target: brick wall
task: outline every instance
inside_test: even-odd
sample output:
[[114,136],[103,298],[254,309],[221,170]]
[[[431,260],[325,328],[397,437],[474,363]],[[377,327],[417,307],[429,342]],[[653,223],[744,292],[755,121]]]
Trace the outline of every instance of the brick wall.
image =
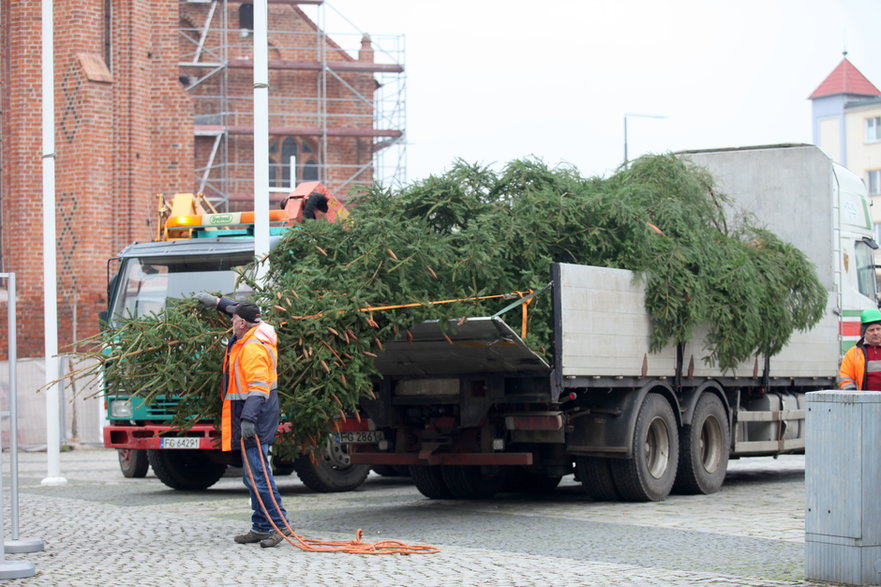
[[[98,313],[106,307],[106,261],[131,241],[152,239],[156,193],[192,190],[193,142],[190,101],[178,80],[177,51],[178,0],[132,0],[112,3],[111,60],[104,60],[104,0],[70,0],[55,3],[56,205],[59,348],[97,332]],[[18,349],[20,358],[43,355],[41,97],[40,0],[0,0],[2,103],[2,246],[3,271],[16,272],[18,291]]]
[[[210,5],[166,0],[67,0],[55,3],[56,201],[59,349],[98,331],[98,313],[106,308],[106,261],[131,242],[152,240],[155,230],[156,194],[195,190],[194,166],[206,165],[213,138],[193,138],[193,115],[220,115],[220,103],[205,98],[225,90],[218,75],[190,94],[178,78],[191,71],[177,67],[180,60],[192,60],[193,44],[181,39],[179,27],[202,27]],[[41,77],[41,0],[0,0],[0,164],[0,229],[2,272],[16,272],[18,293],[18,349],[20,358],[43,356]],[[318,73],[298,71],[272,71],[271,95],[282,99],[271,103],[270,125],[316,126]],[[369,73],[345,73],[338,79],[327,77],[328,127],[372,127],[373,76]],[[314,23],[293,5],[270,5],[270,28],[308,35],[310,43],[293,43],[279,35],[270,35],[271,59],[318,60]],[[373,158],[370,138],[342,137],[328,139],[326,165],[350,166],[349,170],[333,170],[327,179],[330,189]],[[251,136],[230,136],[228,176],[238,181],[239,208],[252,208],[253,151]],[[213,122],[251,126],[252,70],[230,69],[227,77],[228,110],[248,113]],[[252,40],[234,33],[230,58],[250,55]],[[328,39],[324,46],[328,60],[353,60]],[[238,28],[238,2],[229,2],[227,18],[230,28]],[[105,8],[110,5],[109,53],[105,55]],[[5,338],[6,305],[0,299],[0,337]],[[218,46],[223,40],[215,31],[206,40],[206,47]],[[372,60],[369,44],[363,47],[359,59]],[[346,86],[356,88],[368,99],[359,101]],[[368,183],[372,177],[369,171],[358,179]],[[319,137],[300,137],[317,143]],[[216,14],[215,26],[224,20]]]
[[[40,46],[33,41],[40,38],[40,0],[0,0],[0,22],[2,26],[2,87],[0,110],[2,114],[2,166],[0,192],[2,196],[2,221],[3,272],[16,272],[20,312],[18,337],[19,353],[42,349],[42,306],[34,310],[29,320],[24,321],[22,302],[33,305],[42,299],[41,213]],[[6,310],[5,303],[0,311],[3,321],[2,337],[6,339],[5,322]]]

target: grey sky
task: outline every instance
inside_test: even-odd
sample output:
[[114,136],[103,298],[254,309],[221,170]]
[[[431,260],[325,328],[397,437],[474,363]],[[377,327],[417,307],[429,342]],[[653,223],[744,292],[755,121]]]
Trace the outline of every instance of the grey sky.
[[368,33],[406,35],[408,176],[411,181],[446,170],[457,157],[484,164],[497,164],[533,154],[550,164],[569,162],[588,175],[608,175],[623,161],[624,113],[664,115],[666,119],[629,118],[628,148],[631,158],[646,152],[784,142],[811,142],[810,94],[841,60],[844,47],[854,66],[881,88],[881,0],[666,0],[558,0],[551,2],[512,0],[447,0],[443,2],[404,0],[332,0],[326,10],[328,32],[335,31],[334,10]]

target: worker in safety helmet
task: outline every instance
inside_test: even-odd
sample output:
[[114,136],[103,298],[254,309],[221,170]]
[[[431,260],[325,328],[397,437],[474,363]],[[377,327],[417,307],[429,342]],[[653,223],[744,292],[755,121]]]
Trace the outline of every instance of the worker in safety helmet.
[[234,537],[235,542],[243,544],[256,543],[265,548],[277,546],[283,539],[283,535],[276,532],[260,505],[262,501],[276,527],[285,535],[290,534],[287,518],[268,460],[268,454],[279,424],[279,404],[277,392],[277,336],[273,327],[260,320],[260,308],[252,303],[238,303],[233,300],[201,292],[195,297],[206,307],[214,307],[223,313],[232,315],[233,335],[228,344],[223,363],[222,404],[221,430],[223,451],[240,450],[242,438],[245,445],[243,458],[247,460],[254,482],[250,478],[247,467],[243,467],[243,481],[250,494],[253,512],[251,529],[246,533]]
[[861,337],[854,347],[848,350],[841,362],[839,377],[839,387],[843,390],[864,390],[881,391],[881,310],[874,308],[862,311],[861,317]]

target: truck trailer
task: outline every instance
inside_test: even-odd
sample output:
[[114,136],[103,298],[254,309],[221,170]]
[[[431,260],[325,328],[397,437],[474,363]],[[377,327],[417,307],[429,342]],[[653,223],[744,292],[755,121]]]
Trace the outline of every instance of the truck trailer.
[[376,360],[375,396],[359,403],[367,418],[348,420],[339,436],[353,462],[375,466],[408,466],[419,492],[430,498],[486,499],[501,491],[544,491],[553,489],[564,476],[573,472],[587,494],[598,500],[663,501],[670,492],[708,494],[721,489],[730,458],[804,452],[805,392],[834,388],[841,354],[859,338],[859,312],[878,305],[869,203],[863,182],[812,145],[781,145],[680,152],[676,155],[709,171],[735,208],[749,212],[766,228],[802,251],[814,266],[828,294],[827,312],[811,331],[794,333],[789,343],[775,356],[756,356],[726,371],[706,361],[705,329],[698,328],[687,343],[650,350],[651,319],[645,309],[645,287],[638,274],[620,269],[559,263],[551,264],[549,294],[553,299],[554,359],[548,364],[499,316],[475,317],[449,324],[428,321],[414,326],[410,340],[389,340]]

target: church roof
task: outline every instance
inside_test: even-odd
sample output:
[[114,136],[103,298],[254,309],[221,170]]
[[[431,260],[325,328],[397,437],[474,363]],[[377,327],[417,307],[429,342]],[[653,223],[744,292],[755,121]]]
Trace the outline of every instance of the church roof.
[[881,96],[881,92],[845,57],[839,64],[816,89],[808,98],[812,99],[841,94],[868,96]]

